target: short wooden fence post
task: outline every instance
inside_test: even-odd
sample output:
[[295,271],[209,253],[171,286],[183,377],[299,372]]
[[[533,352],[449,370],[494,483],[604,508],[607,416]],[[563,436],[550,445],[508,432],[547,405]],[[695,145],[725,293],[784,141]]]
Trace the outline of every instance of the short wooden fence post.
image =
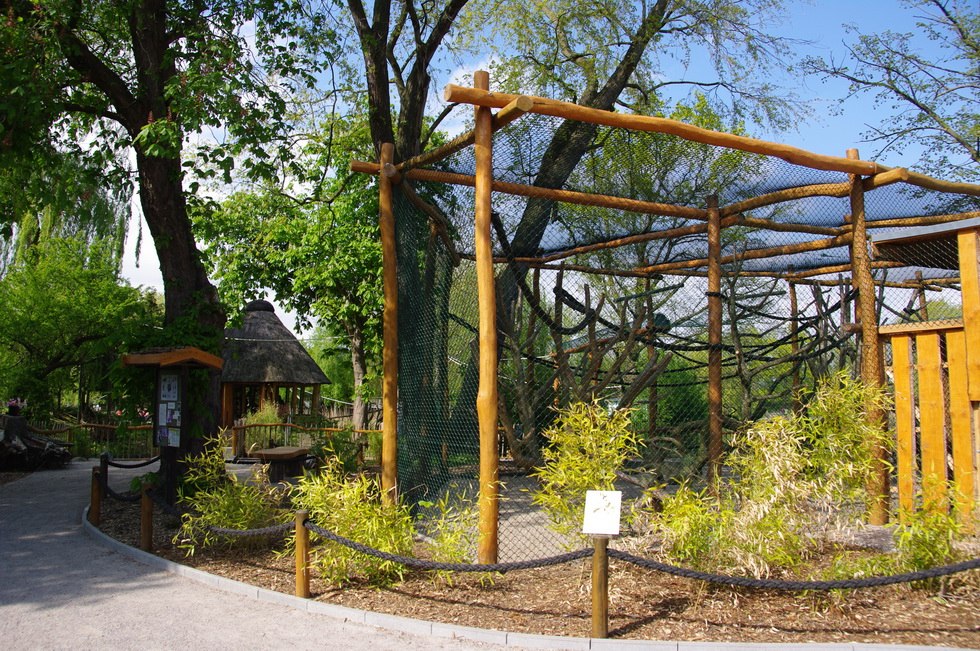
[[591,638],[606,638],[608,634],[608,559],[607,552],[608,538],[603,536],[593,536],[594,550],[592,568],[592,609]]
[[101,470],[97,467],[92,467],[90,502],[88,514],[88,522],[97,528],[101,521],[102,487]]
[[295,596],[303,598],[310,598],[309,545],[309,532],[305,525],[309,512],[305,510],[298,510],[295,515]]
[[140,511],[141,515],[140,524],[140,549],[147,552],[151,552],[153,547],[152,539],[153,535],[153,504],[149,492],[153,487],[152,483],[147,482],[142,484],[141,489],[141,494]]
[[107,494],[109,461],[108,453],[103,452],[99,457],[100,461],[100,474],[101,488],[103,495]]

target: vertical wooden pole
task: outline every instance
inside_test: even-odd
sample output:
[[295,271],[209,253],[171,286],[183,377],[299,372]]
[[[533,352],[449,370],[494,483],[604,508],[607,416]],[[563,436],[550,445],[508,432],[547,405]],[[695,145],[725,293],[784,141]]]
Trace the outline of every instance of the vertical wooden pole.
[[717,196],[713,195],[707,198],[708,220],[708,329],[709,348],[708,355],[708,392],[709,426],[707,451],[708,459],[708,483],[714,490],[717,486],[722,452],[723,421],[722,416],[722,313],[721,290],[721,230]]
[[791,313],[790,330],[790,334],[791,352],[794,358],[793,364],[792,381],[792,396],[793,412],[799,414],[802,410],[802,406],[799,395],[801,382],[800,373],[801,361],[795,357],[799,354],[799,320],[797,290],[796,283],[789,281],[788,286]]
[[966,351],[966,369],[968,397],[971,402],[972,421],[971,432],[973,455],[972,465],[974,470],[973,502],[980,501],[980,240],[980,230],[972,230],[958,232],[958,250],[961,284],[961,293]]
[[298,510],[295,514],[295,596],[302,598],[310,598],[309,546],[309,532],[304,523],[308,517],[308,510]]
[[101,520],[101,507],[103,495],[100,470],[97,466],[92,468],[90,503],[88,515],[88,521],[94,526],[99,527]]
[[[864,192],[860,175],[850,175],[850,203],[853,232],[851,252],[852,280],[858,291],[858,310],[861,329],[861,380],[866,386],[880,387],[883,383],[883,376],[875,299],[875,291],[870,262],[866,226]],[[889,453],[887,447],[881,446],[875,452],[876,469],[868,487],[869,503],[868,519],[871,524],[882,525],[887,524],[890,491],[888,467]],[[868,419],[875,422],[884,422],[885,415],[878,407],[867,405],[866,410]],[[858,159],[858,149],[848,149],[847,158]]]
[[[384,499],[393,502],[397,500],[397,418],[398,356],[398,305],[397,260],[391,179],[383,173],[378,175],[379,183],[379,220],[382,249],[384,306],[383,315],[382,441],[381,480]],[[380,162],[383,168],[385,164],[393,162],[394,146],[386,142],[381,149]]]
[[594,550],[592,564],[592,605],[591,638],[606,638],[608,634],[608,557],[607,552],[608,538],[603,536],[593,536]]
[[140,521],[140,549],[147,552],[151,552],[153,547],[152,541],[153,533],[153,524],[152,520],[153,512],[153,506],[149,491],[154,487],[152,483],[147,482],[142,484],[141,489],[140,512],[141,516]]
[[[498,459],[497,454],[498,424],[496,307],[491,226],[492,196],[492,115],[489,108],[477,106],[475,124],[475,250],[479,313],[479,386],[477,400],[480,440],[479,530],[478,557],[480,563],[496,563],[498,554]],[[489,72],[477,70],[474,74],[474,87],[489,91]]]

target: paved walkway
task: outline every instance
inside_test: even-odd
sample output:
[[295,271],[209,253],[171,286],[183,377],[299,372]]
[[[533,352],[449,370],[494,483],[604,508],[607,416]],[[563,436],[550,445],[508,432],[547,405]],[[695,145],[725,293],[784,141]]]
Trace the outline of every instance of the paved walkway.
[[[369,651],[425,649],[494,649],[502,646],[471,641],[414,634],[393,628],[378,628],[327,614],[320,614],[258,598],[253,594],[229,593],[121,555],[84,532],[82,524],[82,512],[87,502],[92,463],[73,463],[66,470],[40,472],[0,487],[0,645],[4,650],[77,649],[317,649],[344,647],[346,651]],[[126,472],[113,469],[109,472],[115,490],[126,490]]]
[[[0,646],[6,651],[49,649],[130,649],[142,651],[161,649],[328,649],[342,647],[346,651],[577,649],[585,650],[646,649],[659,651],[777,649],[841,651],[889,648],[875,645],[743,645],[716,643],[653,642],[546,637],[458,627],[353,610],[263,590],[178,566],[106,539],[82,524],[83,510],[87,503],[92,462],[75,462],[65,470],[40,472],[0,487]],[[117,490],[126,490],[129,476],[145,472],[111,469],[111,485]]]

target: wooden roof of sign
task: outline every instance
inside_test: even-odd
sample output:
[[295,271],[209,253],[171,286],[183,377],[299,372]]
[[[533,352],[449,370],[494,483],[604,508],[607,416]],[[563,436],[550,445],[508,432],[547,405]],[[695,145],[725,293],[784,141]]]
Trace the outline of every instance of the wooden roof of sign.
[[169,367],[190,366],[188,367],[222,369],[224,363],[221,357],[216,356],[194,347],[184,347],[180,348],[157,349],[122,355],[122,364],[129,366],[148,366]]

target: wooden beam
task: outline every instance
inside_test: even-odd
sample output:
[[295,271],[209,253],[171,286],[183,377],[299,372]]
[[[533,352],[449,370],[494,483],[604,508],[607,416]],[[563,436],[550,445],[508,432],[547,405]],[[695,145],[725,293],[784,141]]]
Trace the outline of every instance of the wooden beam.
[[[861,325],[861,379],[866,386],[878,388],[883,385],[883,370],[881,366],[880,344],[877,328],[878,323],[874,280],[871,272],[869,243],[867,237],[865,214],[864,189],[861,177],[855,174],[851,178],[850,205],[853,228],[851,245],[852,281],[858,292],[858,320]],[[884,445],[874,451],[874,474],[868,485],[869,507],[868,519],[872,525],[885,525],[888,520],[888,505],[889,487],[888,460],[889,452]],[[884,421],[885,414],[870,400],[865,406],[866,416],[870,422],[877,424]],[[858,159],[858,153],[855,148],[847,151],[848,158]]]
[[911,350],[912,338],[907,334],[902,334],[891,338],[892,354],[892,366],[894,381],[894,399],[897,443],[896,450],[899,514],[902,521],[913,512],[915,491],[915,408],[914,377]]
[[[477,107],[475,113],[475,239],[477,291],[479,310],[479,385],[476,403],[479,426],[480,452],[478,563],[497,563],[498,553],[499,487],[498,432],[497,341],[496,306],[492,233],[492,116],[489,108]],[[489,88],[489,73],[478,70],[474,75],[474,85],[485,90]]]
[[[474,143],[475,139],[475,128],[456,137],[439,147],[397,164],[396,166],[399,171],[405,171],[425,166],[442,160]],[[516,97],[493,116],[492,131],[496,132],[524,115],[533,108],[533,101],[529,97],[521,95]]]
[[[705,221],[706,215],[704,210],[682,206],[565,190],[547,188],[493,180],[492,191],[514,195],[546,199],[579,205],[594,206],[638,213],[680,217]],[[410,179],[460,185],[471,187],[475,187],[475,176],[434,170],[413,169],[406,172],[405,176]],[[371,165],[359,166],[364,169]]]
[[[395,222],[392,197],[392,185],[390,179],[384,175],[379,175],[379,223],[382,248],[384,307],[383,309],[383,340],[382,417],[382,498],[392,503],[398,499],[397,476],[397,412],[398,390],[398,307],[397,256],[395,238]],[[381,164],[390,163],[394,153],[394,146],[390,143],[383,143],[381,150]]]
[[721,466],[723,430],[722,377],[722,330],[723,326],[721,292],[721,223],[716,194],[708,197],[708,271],[707,294],[709,348],[708,353],[708,394],[709,422],[707,447],[708,469],[708,484],[717,494]]
[[[868,175],[876,174],[880,170],[876,163],[821,155],[794,147],[721,132],[712,131],[673,120],[648,116],[618,113],[585,107],[573,103],[532,96],[533,104],[531,112],[596,124],[640,131],[665,133],[678,136],[688,140],[780,158],[794,164],[822,170]],[[447,101],[465,103],[492,108],[502,108],[518,96],[509,94],[448,84],[443,95]]]
[[[851,239],[851,235],[845,234],[834,238],[768,248],[748,250],[743,252],[722,257],[720,261],[722,265],[747,260],[764,258],[797,253],[822,250],[847,245]],[[658,264],[639,268],[636,270],[643,273],[668,273],[673,270],[689,269],[707,266],[710,258],[702,258],[693,260]]]

